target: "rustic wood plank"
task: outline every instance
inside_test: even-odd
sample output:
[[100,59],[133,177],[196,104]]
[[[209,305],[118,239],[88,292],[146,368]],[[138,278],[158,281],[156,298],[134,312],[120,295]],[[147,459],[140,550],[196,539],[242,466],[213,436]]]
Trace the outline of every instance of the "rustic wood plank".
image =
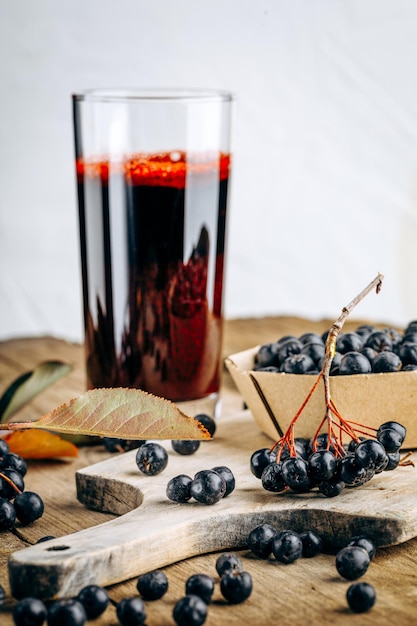
[[[135,450],[78,471],[76,476],[78,499],[91,508],[117,513],[121,517],[96,527],[15,553],[10,561],[12,590],[17,597],[27,594],[44,597],[76,595],[86,583],[107,586],[201,553],[240,548],[245,545],[248,533],[261,522],[271,523],[277,530],[293,529],[298,532],[311,529],[318,533],[327,545],[344,547],[351,537],[363,533],[379,547],[403,542],[417,536],[417,468],[405,467],[377,476],[360,489],[346,489],[338,498],[328,499],[316,493],[304,494],[272,494],[265,491],[249,469],[250,454],[256,449],[268,446],[271,442],[260,433],[248,411],[220,420],[214,441],[201,443],[198,453],[188,457],[182,457],[171,450],[169,442],[164,443],[169,455],[168,467],[162,473],[152,477],[142,475],[135,465]],[[231,495],[213,506],[205,506],[193,501],[179,506],[165,498],[167,480],[183,472],[192,477],[198,470],[211,468],[219,464],[229,466],[236,478],[236,489]]]
[[[411,540],[398,546],[379,549],[364,580],[375,585],[378,600],[371,612],[354,617],[347,608],[345,594],[349,584],[336,575],[333,554],[326,554],[288,566],[253,559],[246,550],[239,551],[245,567],[252,575],[254,582],[253,594],[243,605],[228,606],[223,602],[217,584],[213,603],[209,608],[206,626],[236,625],[255,623],[289,625],[302,624],[333,624],[340,626],[356,623],[362,625],[391,626],[393,618],[398,626],[413,624],[415,620],[415,563],[417,559],[417,540]],[[49,534],[60,536],[115,518],[109,514],[90,511],[76,501],[74,471],[108,457],[104,451],[96,447],[80,449],[79,458],[71,462],[30,462],[27,477],[27,486],[43,495],[46,507],[44,517],[31,526],[20,530],[25,538],[20,539],[11,533],[1,533],[0,556],[0,582],[8,592],[7,559],[11,552],[35,542],[41,536]],[[44,392],[24,413],[28,417],[35,419],[72,395],[80,393],[84,390],[83,351],[81,346],[49,338],[32,338],[6,341],[0,344],[0,387],[4,388],[15,376],[47,358],[73,359],[76,367],[72,374]],[[224,355],[231,354],[290,333],[298,334],[318,328],[327,328],[326,322],[314,322],[297,318],[269,318],[252,320],[230,320],[225,323]],[[175,601],[183,595],[186,578],[192,573],[205,572],[215,575],[214,564],[217,553],[191,558],[164,568],[170,583],[169,591],[162,600],[148,604],[148,625],[173,624],[172,611]],[[223,380],[223,407],[225,416],[242,409],[242,400],[226,373]],[[109,592],[113,602],[130,595],[136,595],[136,577],[129,581],[109,587]],[[5,626],[14,626],[10,611],[15,602],[9,597],[5,605],[0,608],[0,623]],[[114,626],[117,622],[114,606],[110,605],[103,616],[94,622],[98,626]],[[346,324],[346,330],[359,321]]]

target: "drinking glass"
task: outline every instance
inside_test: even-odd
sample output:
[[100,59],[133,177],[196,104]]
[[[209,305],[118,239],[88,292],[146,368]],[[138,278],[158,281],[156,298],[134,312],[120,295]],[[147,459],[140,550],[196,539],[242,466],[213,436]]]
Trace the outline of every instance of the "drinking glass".
[[73,106],[85,336],[87,387],[135,387],[184,405],[184,410],[213,414],[218,400],[222,359],[222,305],[229,182],[231,169],[230,137],[233,97],[229,92],[208,90],[156,89],[118,90],[86,90],[72,96]]

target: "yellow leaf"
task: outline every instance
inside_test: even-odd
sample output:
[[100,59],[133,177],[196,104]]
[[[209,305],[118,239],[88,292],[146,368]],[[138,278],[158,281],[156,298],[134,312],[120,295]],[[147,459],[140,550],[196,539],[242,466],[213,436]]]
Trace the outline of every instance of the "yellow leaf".
[[78,448],[72,443],[63,439],[55,434],[41,430],[27,430],[25,431],[16,431],[9,434],[4,437],[9,446],[10,451],[26,459],[43,459],[61,457],[78,457]]

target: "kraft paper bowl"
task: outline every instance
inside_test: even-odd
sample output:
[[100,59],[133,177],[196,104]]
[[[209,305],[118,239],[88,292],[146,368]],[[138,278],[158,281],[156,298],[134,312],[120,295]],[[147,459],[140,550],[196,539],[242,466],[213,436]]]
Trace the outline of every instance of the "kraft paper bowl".
[[[378,373],[330,377],[331,396],[342,417],[377,429],[383,422],[392,420],[400,422],[407,428],[405,448],[417,448],[417,371]],[[254,358],[260,346],[252,348],[227,357],[225,364],[234,382],[260,429],[273,440],[277,440],[283,435],[307,396],[318,376],[256,371],[253,370]],[[312,438],[325,414],[324,387],[322,380],[297,421],[295,428],[295,437]]]

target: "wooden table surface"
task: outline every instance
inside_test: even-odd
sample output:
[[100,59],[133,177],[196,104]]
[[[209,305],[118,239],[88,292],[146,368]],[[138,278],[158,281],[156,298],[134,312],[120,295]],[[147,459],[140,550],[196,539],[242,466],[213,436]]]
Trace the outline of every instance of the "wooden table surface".
[[[209,607],[206,625],[211,626],[254,624],[274,625],[323,624],[398,625],[416,623],[417,593],[417,538],[401,545],[379,550],[363,580],[373,584],[377,593],[377,601],[370,613],[355,615],[348,610],[345,596],[349,584],[338,576],[334,564],[334,554],[322,554],[312,559],[304,559],[287,566],[254,559],[246,549],[238,552],[253,578],[253,594],[244,604],[232,606],[223,601],[217,584],[213,602]],[[8,594],[7,602],[0,609],[0,625],[13,625],[11,610],[15,602],[10,596],[8,581],[7,562],[9,554],[34,543],[45,535],[62,536],[112,519],[113,515],[87,510],[76,499],[74,474],[76,470],[109,457],[102,446],[82,447],[76,460],[29,461],[25,488],[38,492],[45,502],[45,512],[42,518],[30,526],[0,533],[0,583]],[[74,368],[71,373],[44,392],[16,417],[35,419],[58,405],[84,392],[83,348],[79,345],[48,337],[10,340],[0,343],[0,389],[4,390],[18,375],[31,369],[42,360],[59,359],[71,363]],[[288,333],[299,334],[308,330],[320,332],[328,328],[331,322],[325,320],[317,322],[295,318],[250,319],[226,321],[223,352],[225,356],[274,339]],[[148,626],[175,624],[171,613],[176,600],[183,596],[186,579],[193,573],[205,572],[215,576],[215,561],[218,554],[208,554],[183,561],[164,568],[169,580],[169,590],[162,600],[147,604]],[[93,623],[99,626],[118,624],[114,604],[124,597],[136,595],[136,579],[108,588],[112,602],[104,614]],[[222,412],[219,418],[242,410],[242,401],[228,374],[224,371],[222,391]],[[360,322],[356,320],[346,324],[346,330]]]

